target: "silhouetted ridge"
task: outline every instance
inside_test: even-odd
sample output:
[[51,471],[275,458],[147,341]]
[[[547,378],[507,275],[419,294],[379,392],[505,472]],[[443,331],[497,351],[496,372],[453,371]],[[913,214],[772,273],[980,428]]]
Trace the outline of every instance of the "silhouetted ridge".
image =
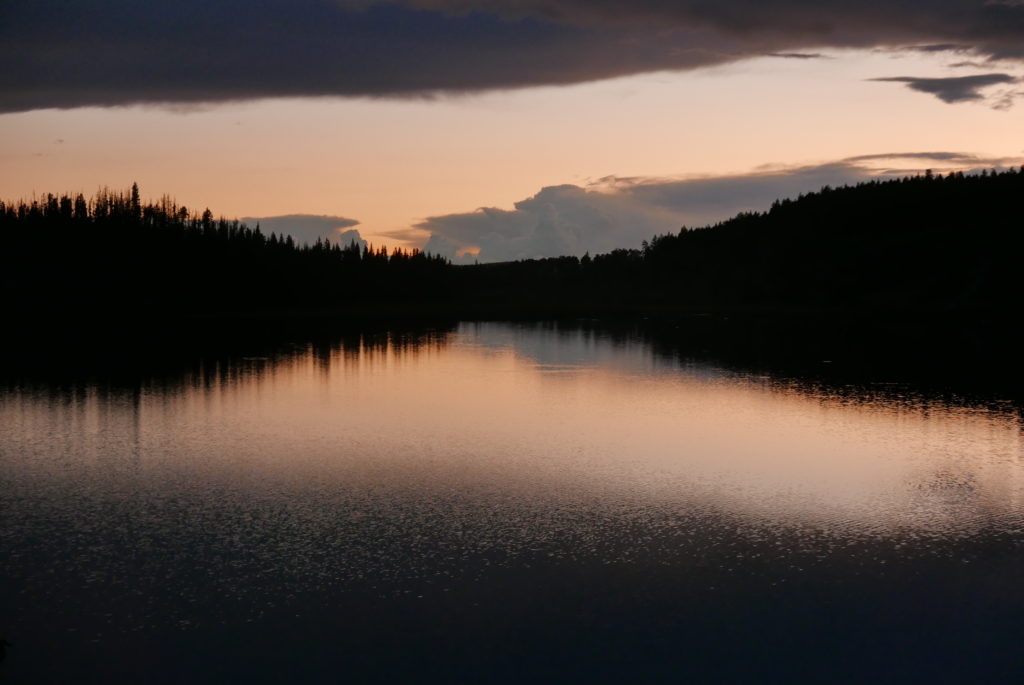
[[363,248],[320,241],[310,246],[204,212],[193,212],[166,197],[155,203],[142,203],[136,186],[122,194],[103,189],[93,198],[58,196],[0,206],[4,306],[8,312],[49,316],[100,312],[120,315],[313,313],[374,315],[543,316],[571,314],[628,314],[660,312],[990,312],[1017,308],[1024,281],[1018,262],[1022,246],[1023,170],[923,176],[823,189],[792,200],[777,201],[767,212],[741,214],[717,225],[655,237],[638,249],[621,249],[592,257],[565,257],[457,267],[442,258],[412,251]]

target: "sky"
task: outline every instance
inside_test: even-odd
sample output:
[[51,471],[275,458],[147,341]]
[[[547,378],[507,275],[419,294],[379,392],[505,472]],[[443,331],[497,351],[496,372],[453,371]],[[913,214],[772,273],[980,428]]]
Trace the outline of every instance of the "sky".
[[740,211],[766,209],[774,199],[880,176],[915,173],[927,168],[968,170],[1022,164],[1024,152],[1024,3],[1017,0],[552,0],[182,0],[168,4],[119,0],[13,0],[0,6],[0,198],[13,199],[49,192],[86,192],[138,182],[144,196],[172,195],[178,202],[310,241],[320,237],[426,249],[461,260],[482,261],[603,252],[688,226],[713,223]]

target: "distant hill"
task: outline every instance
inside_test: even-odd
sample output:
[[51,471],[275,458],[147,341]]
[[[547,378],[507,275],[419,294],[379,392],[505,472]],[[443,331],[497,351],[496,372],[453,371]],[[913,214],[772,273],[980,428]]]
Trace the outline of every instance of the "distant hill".
[[9,315],[39,317],[110,315],[122,318],[238,314],[283,314],[522,317],[659,313],[1016,313],[1024,287],[1024,271],[1020,266],[1024,236],[1024,169],[977,174],[927,175],[831,188],[776,203],[764,213],[744,213],[717,225],[654,237],[639,249],[620,249],[607,254],[458,267],[422,252],[322,243],[304,247],[259,229],[180,207],[168,198],[142,204],[136,187],[124,192],[101,191],[95,197],[47,195],[44,199],[0,204],[0,258],[3,310]]

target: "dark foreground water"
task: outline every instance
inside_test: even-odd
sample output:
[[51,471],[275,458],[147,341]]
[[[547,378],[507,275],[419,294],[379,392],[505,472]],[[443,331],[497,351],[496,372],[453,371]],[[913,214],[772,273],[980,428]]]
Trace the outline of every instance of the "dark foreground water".
[[129,367],[89,366],[74,346],[56,347],[25,362],[10,352],[0,393],[0,636],[12,643],[0,672],[3,683],[669,682],[1020,682],[1024,675],[1024,465],[1020,409],[1011,391],[945,388],[934,373],[921,383],[869,364],[831,373],[838,360],[807,357],[797,370],[752,363],[726,364],[644,333],[572,326],[466,324],[412,333],[366,333],[170,359],[167,347],[136,355]]

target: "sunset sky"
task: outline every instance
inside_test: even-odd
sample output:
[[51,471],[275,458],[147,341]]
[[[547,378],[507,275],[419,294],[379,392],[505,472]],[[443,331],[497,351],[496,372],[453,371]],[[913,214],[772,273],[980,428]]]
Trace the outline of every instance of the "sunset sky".
[[15,0],[0,7],[0,198],[140,184],[144,196],[173,195],[181,204],[286,230],[301,238],[332,234],[412,247],[491,260],[593,252],[638,245],[646,237],[768,206],[775,198],[888,173],[1017,165],[1024,159],[1024,3],[1017,0],[637,0],[629,3],[606,0],[294,0],[166,2]]

